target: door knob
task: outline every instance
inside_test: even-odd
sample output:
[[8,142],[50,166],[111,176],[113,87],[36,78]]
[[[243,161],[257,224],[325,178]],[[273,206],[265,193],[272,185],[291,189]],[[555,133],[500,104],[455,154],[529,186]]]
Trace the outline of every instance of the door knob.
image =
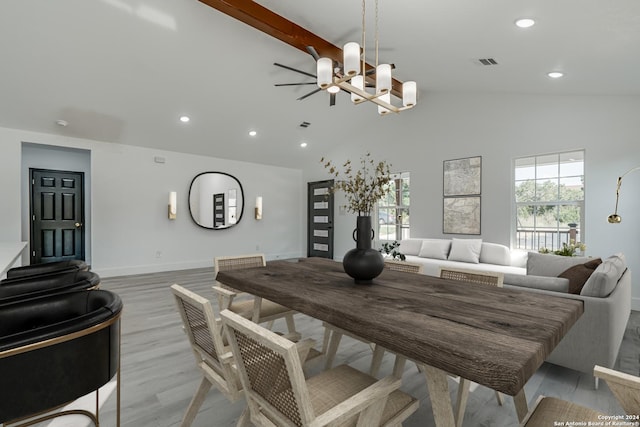
[[84,224],[77,222],[75,224],[76,229],[77,228],[78,228],[82,226]]

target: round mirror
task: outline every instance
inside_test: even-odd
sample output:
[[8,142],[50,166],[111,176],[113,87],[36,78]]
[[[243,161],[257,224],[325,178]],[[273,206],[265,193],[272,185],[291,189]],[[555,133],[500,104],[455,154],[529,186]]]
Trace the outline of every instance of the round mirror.
[[244,198],[242,186],[236,178],[223,172],[203,172],[194,177],[191,183],[189,193],[189,207],[191,216],[195,223],[202,227],[210,229],[225,229],[233,226],[239,222],[242,217],[244,204]]

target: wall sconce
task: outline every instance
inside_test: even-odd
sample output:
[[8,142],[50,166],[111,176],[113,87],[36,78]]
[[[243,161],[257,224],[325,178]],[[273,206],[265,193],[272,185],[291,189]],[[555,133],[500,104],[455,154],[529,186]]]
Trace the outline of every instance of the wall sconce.
[[257,220],[261,220],[262,218],[262,198],[263,197],[259,196],[257,198],[256,196],[255,213],[255,219]]
[[622,176],[620,176],[617,181],[616,198],[615,208],[614,213],[608,216],[608,222],[614,224],[620,223],[622,219],[617,213],[620,189],[623,177],[629,173],[638,170],[640,170],[640,166],[637,166],[625,172]]
[[171,221],[176,219],[177,209],[177,193],[173,191],[169,193],[168,213],[168,217]]

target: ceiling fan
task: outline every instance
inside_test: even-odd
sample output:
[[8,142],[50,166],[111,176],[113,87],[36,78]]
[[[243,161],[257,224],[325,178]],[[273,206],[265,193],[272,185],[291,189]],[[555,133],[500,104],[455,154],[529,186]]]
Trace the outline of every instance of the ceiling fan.
[[[317,79],[316,75],[288,66],[278,63],[274,63],[274,65],[285,69],[299,73],[312,78]],[[311,85],[317,85],[317,80],[312,82],[288,83],[273,84],[275,86],[288,86]],[[313,46],[307,46],[306,49],[309,54],[313,57],[315,62],[319,59],[319,55]],[[321,88],[317,87],[314,90],[296,99],[298,100],[302,100],[322,90]],[[336,76],[342,77],[343,74],[342,69],[342,64],[338,63],[337,64],[334,70]],[[331,106],[335,105],[336,93],[330,93],[329,105]],[[375,74],[375,69],[371,69],[367,71],[367,75]],[[370,84],[367,84],[367,87],[374,87]],[[392,64],[392,68],[396,67]]]

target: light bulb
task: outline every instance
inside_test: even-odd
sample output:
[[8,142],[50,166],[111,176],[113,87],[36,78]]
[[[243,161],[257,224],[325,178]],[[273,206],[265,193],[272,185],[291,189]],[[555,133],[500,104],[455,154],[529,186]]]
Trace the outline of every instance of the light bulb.
[[325,89],[333,82],[333,78],[332,61],[330,58],[319,58],[317,62],[317,84],[321,89]]
[[[361,90],[364,90],[364,77],[361,75],[355,75],[351,80],[351,85]],[[351,93],[351,99],[353,103],[359,103],[365,100],[364,99],[359,95],[355,93]]]
[[343,49],[344,69],[344,73],[348,76],[353,76],[357,75],[360,71],[360,47],[358,43],[350,42],[345,44]]

